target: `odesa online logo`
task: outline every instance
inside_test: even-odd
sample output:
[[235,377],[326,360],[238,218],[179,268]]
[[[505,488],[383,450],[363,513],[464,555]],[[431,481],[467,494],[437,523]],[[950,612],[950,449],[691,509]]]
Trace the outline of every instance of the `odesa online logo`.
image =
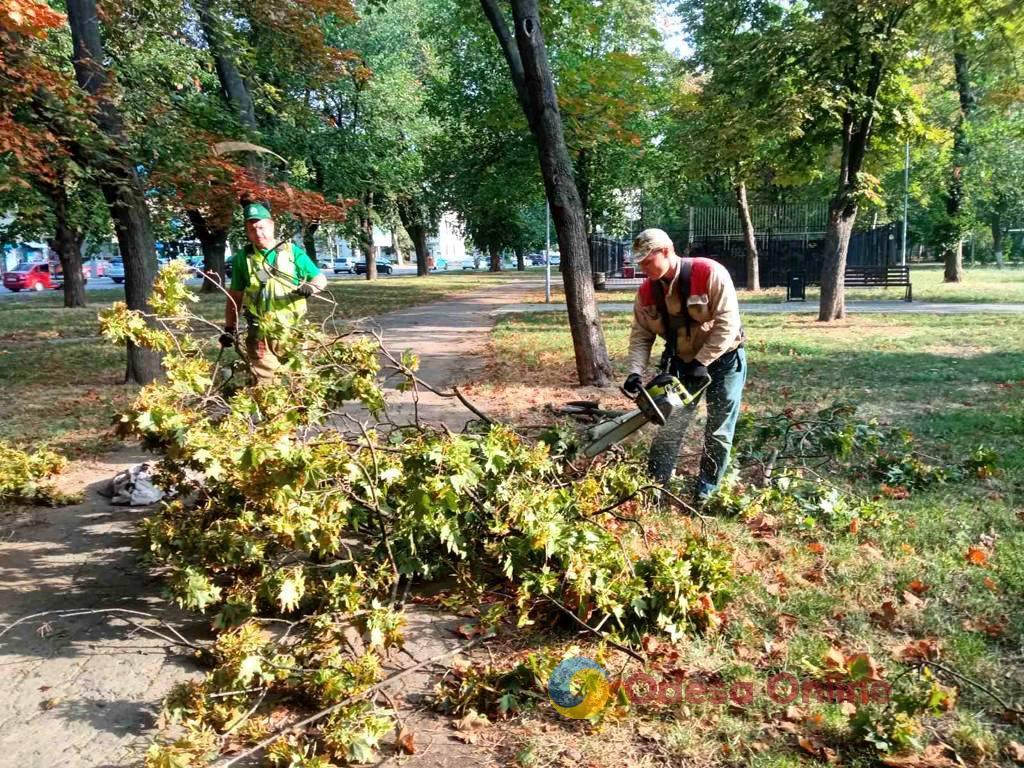
[[586,657],[573,657],[563,661],[554,669],[548,683],[548,693],[555,709],[564,716],[574,719],[584,719],[601,710],[610,698],[610,690],[607,673],[601,665]]

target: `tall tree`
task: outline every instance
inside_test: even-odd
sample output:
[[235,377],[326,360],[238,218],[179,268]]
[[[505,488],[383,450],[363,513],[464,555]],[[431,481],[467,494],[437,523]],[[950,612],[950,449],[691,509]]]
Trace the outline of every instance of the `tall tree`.
[[681,5],[685,29],[690,30],[691,55],[685,60],[687,70],[678,86],[671,114],[673,119],[663,150],[673,154],[682,173],[695,178],[705,177],[728,190],[737,211],[746,254],[746,289],[760,289],[758,248],[748,199],[751,185],[766,177],[778,181],[777,168],[785,162],[787,179],[801,179],[800,169],[809,162],[808,156],[786,150],[803,135],[799,83],[782,72],[773,72],[774,77],[749,76],[763,42],[777,34],[784,9],[771,3],[736,0],[689,0]]
[[581,384],[603,386],[609,382],[612,372],[594,294],[587,236],[586,216],[573,174],[573,169],[565,140],[555,87],[551,72],[536,0],[511,0],[515,36],[510,32],[504,15],[496,0],[481,0],[484,12],[498,40],[506,60],[519,103],[536,141],[545,189],[556,228],[561,254],[570,328],[573,340],[577,372]]
[[946,196],[946,214],[948,223],[943,243],[944,281],[956,283],[963,281],[963,266],[962,249],[965,226],[966,203],[965,199],[964,168],[970,161],[970,145],[968,139],[968,123],[976,109],[976,98],[970,81],[969,58],[964,44],[962,32],[955,30],[953,58],[958,106],[957,116],[953,132],[953,156]]
[[[111,215],[125,269],[125,295],[128,308],[147,312],[149,295],[156,270],[156,253],[149,212],[140,178],[130,155],[121,116],[113,99],[113,82],[104,65],[105,55],[95,0],[68,0],[67,11],[73,42],[73,63],[78,84],[95,101],[94,119],[108,142],[104,156],[100,186]],[[160,374],[160,358],[157,353],[138,347],[128,341],[125,381],[144,383],[152,381]]]

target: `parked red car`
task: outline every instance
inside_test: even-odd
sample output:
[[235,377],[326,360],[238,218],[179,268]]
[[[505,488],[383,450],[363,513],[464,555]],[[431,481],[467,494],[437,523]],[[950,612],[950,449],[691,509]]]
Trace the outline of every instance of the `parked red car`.
[[[23,289],[40,291],[48,288],[57,289],[63,288],[63,274],[59,263],[21,263],[16,266],[14,270],[3,274],[3,286],[14,293]],[[83,278],[87,283],[88,277],[88,268],[83,265]]]
[[3,274],[3,286],[14,293],[24,289],[39,291],[53,287],[50,270],[50,265],[46,263],[20,263],[11,271]]
[[[63,288],[64,283],[62,265],[58,262],[51,262],[50,267],[50,276],[51,287],[58,290]],[[89,276],[89,269],[87,265],[82,266],[83,283],[87,283]]]

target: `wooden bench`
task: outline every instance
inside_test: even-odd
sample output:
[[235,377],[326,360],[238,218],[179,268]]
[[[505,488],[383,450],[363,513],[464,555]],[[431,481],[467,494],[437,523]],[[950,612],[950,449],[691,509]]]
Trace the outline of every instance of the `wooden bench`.
[[909,266],[891,265],[887,266],[847,266],[844,275],[844,282],[846,287],[906,287],[905,301],[912,302],[912,289]]

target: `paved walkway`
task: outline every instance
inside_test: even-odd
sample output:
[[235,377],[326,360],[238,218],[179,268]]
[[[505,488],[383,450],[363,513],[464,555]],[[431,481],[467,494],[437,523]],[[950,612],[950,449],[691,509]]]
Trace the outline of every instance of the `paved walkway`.
[[[869,314],[874,313],[951,315],[977,313],[1002,313],[1017,314],[1024,313],[1024,303],[960,303],[885,301],[846,301],[847,314]],[[742,314],[771,314],[818,313],[818,303],[811,302],[765,303],[759,302],[741,302],[740,309]],[[499,307],[494,311],[494,315],[522,313],[566,311],[565,303],[516,303]],[[631,302],[601,302],[599,306],[602,313],[626,313],[632,311],[633,306]]]
[[[164,643],[124,622],[93,613],[73,618],[39,617],[16,626],[0,639],[0,765],[23,768],[116,768],[139,765],[165,695],[175,683],[202,674],[187,658],[168,652]],[[29,614],[76,609],[131,609],[164,615],[195,639],[208,639],[207,619],[177,611],[161,597],[163,582],[143,565],[134,537],[136,524],[147,510],[111,506],[97,490],[120,469],[151,458],[131,447],[94,461],[78,463],[59,482],[64,491],[86,490],[85,503],[59,509],[33,508],[0,511],[0,631]],[[388,345],[397,354],[409,348],[421,357],[419,377],[441,389],[469,379],[481,369],[495,308],[521,301],[536,285],[526,281],[482,290],[447,301],[396,312],[376,319]],[[391,692],[401,711],[402,723],[416,733],[418,768],[491,764],[487,749],[453,740],[448,718],[438,716],[424,705],[436,681],[436,670],[427,668],[402,679]],[[467,621],[411,605],[406,650],[388,660],[389,672],[432,657],[465,642],[454,630]],[[419,405],[419,417],[458,429],[472,416],[457,400],[423,392]],[[392,414],[412,418],[411,395],[391,391],[389,398],[397,404]]]

